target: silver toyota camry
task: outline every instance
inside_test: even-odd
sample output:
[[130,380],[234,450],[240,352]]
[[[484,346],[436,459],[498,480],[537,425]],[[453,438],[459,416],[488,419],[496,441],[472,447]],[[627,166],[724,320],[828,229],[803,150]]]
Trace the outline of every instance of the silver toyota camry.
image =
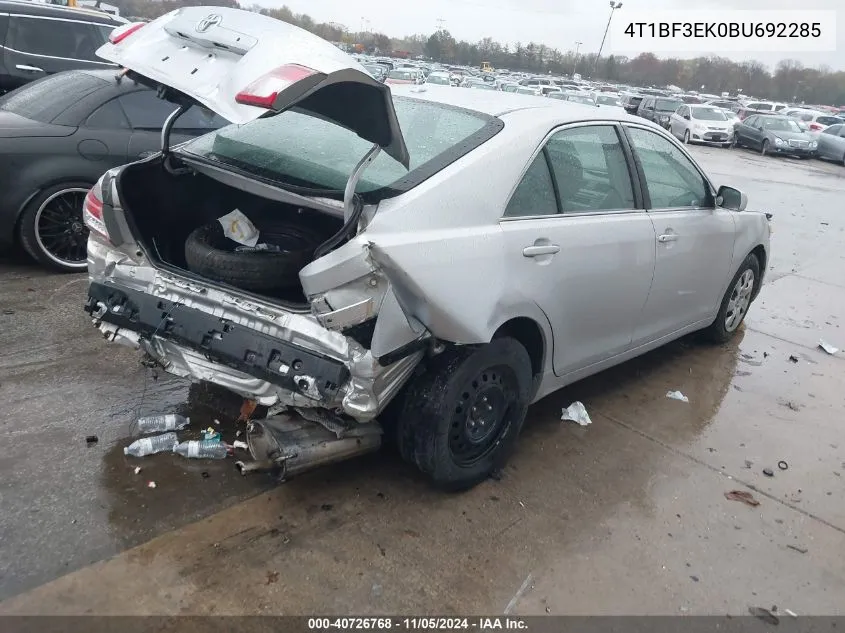
[[[747,209],[744,193],[715,184],[673,137],[643,119],[578,104],[490,91],[457,90],[444,86],[384,86],[345,53],[301,29],[255,13],[215,6],[179,9],[146,25],[126,25],[98,53],[126,69],[124,79],[152,85],[175,106],[162,133],[162,153],[106,173],[86,197],[90,294],[85,308],[107,339],[140,348],[147,360],[178,376],[214,383],[268,408],[267,418],[250,421],[247,434],[252,458],[241,470],[271,470],[284,476],[376,449],[385,437],[396,438],[401,454],[441,487],[456,489],[476,485],[508,458],[531,403],[562,387],[699,329],[720,343],[735,335],[761,286],[769,257],[769,219]],[[168,133],[182,111],[196,104],[227,118],[233,125],[172,148]]]

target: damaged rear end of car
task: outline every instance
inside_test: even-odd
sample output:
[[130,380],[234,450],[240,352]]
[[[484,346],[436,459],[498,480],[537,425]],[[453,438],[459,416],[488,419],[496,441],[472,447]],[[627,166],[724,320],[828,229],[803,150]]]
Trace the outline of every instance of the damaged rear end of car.
[[[85,309],[106,339],[141,349],[149,362],[181,377],[214,383],[269,408],[268,419],[251,423],[247,437],[255,461],[241,470],[272,469],[290,475],[318,465],[377,449],[382,437],[377,417],[407,380],[434,339],[419,322],[405,314],[363,231],[390,183],[408,171],[409,157],[389,90],[333,46],[297,28],[257,14],[220,8],[196,7],[177,10],[146,25],[123,31],[98,53],[123,67],[131,78],[151,85],[178,107],[162,132],[162,153],[105,174],[85,198],[84,217],[91,232],[88,246],[89,294]],[[179,149],[168,147],[169,128],[183,110],[197,103],[237,124]],[[294,157],[273,151],[274,142],[291,147],[272,133],[280,129],[315,137],[315,142]],[[258,241],[236,243],[223,217],[254,225]],[[373,182],[362,179],[377,158],[384,162]]]

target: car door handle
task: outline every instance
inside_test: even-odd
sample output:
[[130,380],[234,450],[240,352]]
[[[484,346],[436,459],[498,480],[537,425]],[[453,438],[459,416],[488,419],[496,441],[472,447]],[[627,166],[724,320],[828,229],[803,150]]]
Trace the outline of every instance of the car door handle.
[[27,72],[40,73],[46,72],[41,68],[33,66],[21,64],[16,65],[16,69]]
[[667,234],[662,234],[657,237],[657,241],[661,243],[672,242],[677,240],[679,236],[673,233]]
[[534,245],[523,248],[523,255],[526,257],[536,257],[546,255],[552,255],[558,253],[560,250],[560,246],[555,244],[549,244],[545,245]]

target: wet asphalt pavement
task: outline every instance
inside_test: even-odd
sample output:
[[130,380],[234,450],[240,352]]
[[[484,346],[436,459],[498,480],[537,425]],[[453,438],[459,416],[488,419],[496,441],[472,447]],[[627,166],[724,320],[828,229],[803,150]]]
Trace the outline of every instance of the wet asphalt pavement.
[[[845,605],[845,438],[843,432],[845,352],[833,357],[816,348],[820,337],[845,349],[845,205],[845,168],[831,164],[758,156],[750,152],[692,148],[715,182],[737,186],[749,194],[750,207],[774,213],[773,255],[765,287],[737,340],[724,347],[705,346],[690,337],[554,394],[532,407],[519,449],[502,476],[461,495],[438,494],[389,451],[335,466],[275,486],[262,476],[240,477],[231,461],[189,461],[169,454],[134,460],[123,455],[136,414],[178,410],[192,416],[194,432],[219,420],[225,439],[233,439],[238,402],[142,367],[136,352],[102,341],[83,312],[86,277],[49,274],[13,254],[0,261],[0,596],[0,613],[137,613],[480,612],[612,614],[745,613],[749,605],[780,606],[802,614],[843,614]],[[588,428],[559,422],[561,408],[578,399],[585,403],[594,421]],[[724,496],[733,489],[752,493],[760,505],[752,508]],[[666,391],[678,389],[690,398],[689,405],[665,398]]]

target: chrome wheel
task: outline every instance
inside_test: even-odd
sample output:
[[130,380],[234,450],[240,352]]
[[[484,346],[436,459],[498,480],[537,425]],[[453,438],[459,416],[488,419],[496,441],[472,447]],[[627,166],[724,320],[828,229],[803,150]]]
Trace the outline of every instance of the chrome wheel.
[[84,199],[88,190],[83,188],[67,188],[54,193],[41,204],[34,217],[34,235],[38,246],[45,256],[63,268],[83,270],[87,265],[87,250],[88,228],[84,225],[82,212]]
[[725,315],[725,329],[729,332],[733,332],[741,323],[750,305],[755,282],[754,273],[751,269],[746,269],[737,281],[731,293]]

